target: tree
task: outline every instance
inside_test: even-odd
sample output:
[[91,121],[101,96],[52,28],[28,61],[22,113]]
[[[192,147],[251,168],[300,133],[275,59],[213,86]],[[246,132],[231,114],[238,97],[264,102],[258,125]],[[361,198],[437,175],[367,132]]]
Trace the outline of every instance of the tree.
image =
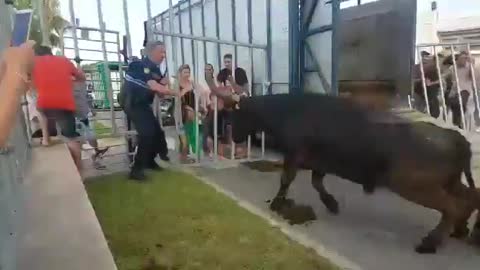
[[[60,5],[59,0],[19,0],[15,0],[15,7],[20,10],[21,9],[35,9],[35,1],[37,1],[42,4],[46,28],[49,38],[48,44],[57,47],[61,45],[61,41],[64,27],[68,26],[69,22],[62,17],[60,13]],[[30,39],[34,40],[39,44],[43,43],[42,36],[40,20],[37,9],[32,20],[30,35]]]

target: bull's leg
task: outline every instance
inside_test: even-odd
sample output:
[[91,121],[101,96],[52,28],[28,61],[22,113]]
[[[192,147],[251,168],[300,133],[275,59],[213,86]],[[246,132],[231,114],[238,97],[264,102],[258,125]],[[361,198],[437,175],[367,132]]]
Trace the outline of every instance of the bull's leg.
[[480,246],[480,211],[478,211],[476,221],[471,235],[471,239],[475,245]]
[[312,170],[312,184],[313,186],[319,194],[319,196],[321,200],[328,210],[333,214],[338,214],[339,212],[339,207],[338,203],[334,197],[334,196],[329,193],[326,189],[324,185],[323,181],[325,174],[324,172],[316,170]]
[[284,202],[288,193],[288,190],[291,184],[294,180],[296,176],[297,172],[297,168],[294,163],[289,160],[290,159],[285,158],[281,178],[281,182],[279,190],[277,194],[270,204],[270,207],[272,210],[279,209]]
[[468,221],[471,216],[476,208],[475,200],[476,192],[462,183],[458,182],[455,187],[451,187],[451,193],[458,199],[458,203],[462,204],[459,210],[462,210],[462,212],[459,212],[460,216],[455,225],[453,233],[452,232],[451,237],[462,239],[466,238],[469,235],[470,231],[468,227]]
[[420,244],[416,246],[415,250],[419,253],[435,253],[438,246],[442,244],[444,238],[448,236],[452,230],[454,226],[461,216],[459,215],[457,199],[442,188],[437,188],[439,189],[432,190],[427,193],[421,194],[416,194],[415,199],[409,198],[413,201],[426,207],[440,211],[442,215],[440,222],[427,236],[423,238]]
[[471,235],[471,240],[478,246],[480,246],[480,190],[478,187],[477,189],[473,191],[474,196],[474,200],[476,204],[478,212],[477,213],[476,221]]

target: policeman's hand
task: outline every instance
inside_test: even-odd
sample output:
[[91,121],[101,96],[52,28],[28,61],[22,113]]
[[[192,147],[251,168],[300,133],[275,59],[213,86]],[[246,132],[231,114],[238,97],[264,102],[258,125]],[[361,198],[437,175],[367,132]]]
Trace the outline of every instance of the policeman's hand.
[[169,83],[169,79],[166,77],[165,77],[160,80],[160,84],[164,85],[168,85]]

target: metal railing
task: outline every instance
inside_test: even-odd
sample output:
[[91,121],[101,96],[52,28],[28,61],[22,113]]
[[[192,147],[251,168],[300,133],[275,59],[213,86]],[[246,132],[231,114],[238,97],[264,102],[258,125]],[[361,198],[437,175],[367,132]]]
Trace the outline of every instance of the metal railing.
[[[466,130],[474,130],[480,119],[480,106],[477,80],[476,76],[478,67],[472,57],[471,46],[480,44],[480,42],[463,42],[461,43],[438,43],[418,44],[416,48],[420,78],[414,78],[420,81],[420,88],[417,81],[412,94],[416,100],[415,105],[418,109],[422,110],[436,118],[440,117],[445,121],[457,122],[456,125]],[[465,77],[459,76],[457,56],[464,53],[468,58],[466,67],[470,75],[469,81],[465,81]],[[442,62],[440,58],[445,51],[450,54],[451,60],[449,64]],[[432,59],[423,59],[422,54],[423,50],[433,53]],[[471,92],[467,100],[463,100],[461,92],[465,90]],[[432,92],[438,89],[438,96],[432,96]],[[467,84],[471,84],[469,89],[461,89]],[[459,114],[451,120],[449,114]],[[437,115],[441,109],[443,115]],[[427,67],[424,65],[428,65],[429,72],[426,71]],[[452,121],[456,118],[460,118],[455,121]],[[409,99],[409,104],[413,105]],[[435,70],[432,71],[432,65]],[[422,93],[418,93],[420,89]],[[450,105],[458,103],[458,105]]]

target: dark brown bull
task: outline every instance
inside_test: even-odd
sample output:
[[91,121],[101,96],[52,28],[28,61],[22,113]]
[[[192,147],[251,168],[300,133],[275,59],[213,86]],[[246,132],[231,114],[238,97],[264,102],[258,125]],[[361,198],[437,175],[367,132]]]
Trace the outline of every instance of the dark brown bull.
[[[418,253],[434,253],[445,237],[454,230],[454,236],[462,237],[468,234],[467,221],[474,210],[480,208],[480,192],[475,190],[470,170],[471,151],[469,143],[458,132],[443,129],[427,123],[375,123],[371,121],[368,113],[348,101],[337,98],[317,95],[276,95],[246,99],[241,101],[239,110],[234,113],[233,132],[234,142],[243,142],[249,132],[263,130],[273,136],[280,145],[284,158],[284,167],[281,178],[281,186],[271,205],[277,204],[286,198],[290,184],[294,179],[298,169],[312,169],[312,185],[318,192],[322,201],[331,213],[339,213],[338,204],[335,199],[324,187],[323,178],[328,172],[362,185],[366,192],[373,192],[376,186],[385,187],[406,199],[423,206],[437,210],[443,215],[437,227],[428,234],[416,248]],[[471,187],[464,186],[461,181],[461,176],[464,171]],[[476,228],[480,227],[480,221],[477,221]]]

